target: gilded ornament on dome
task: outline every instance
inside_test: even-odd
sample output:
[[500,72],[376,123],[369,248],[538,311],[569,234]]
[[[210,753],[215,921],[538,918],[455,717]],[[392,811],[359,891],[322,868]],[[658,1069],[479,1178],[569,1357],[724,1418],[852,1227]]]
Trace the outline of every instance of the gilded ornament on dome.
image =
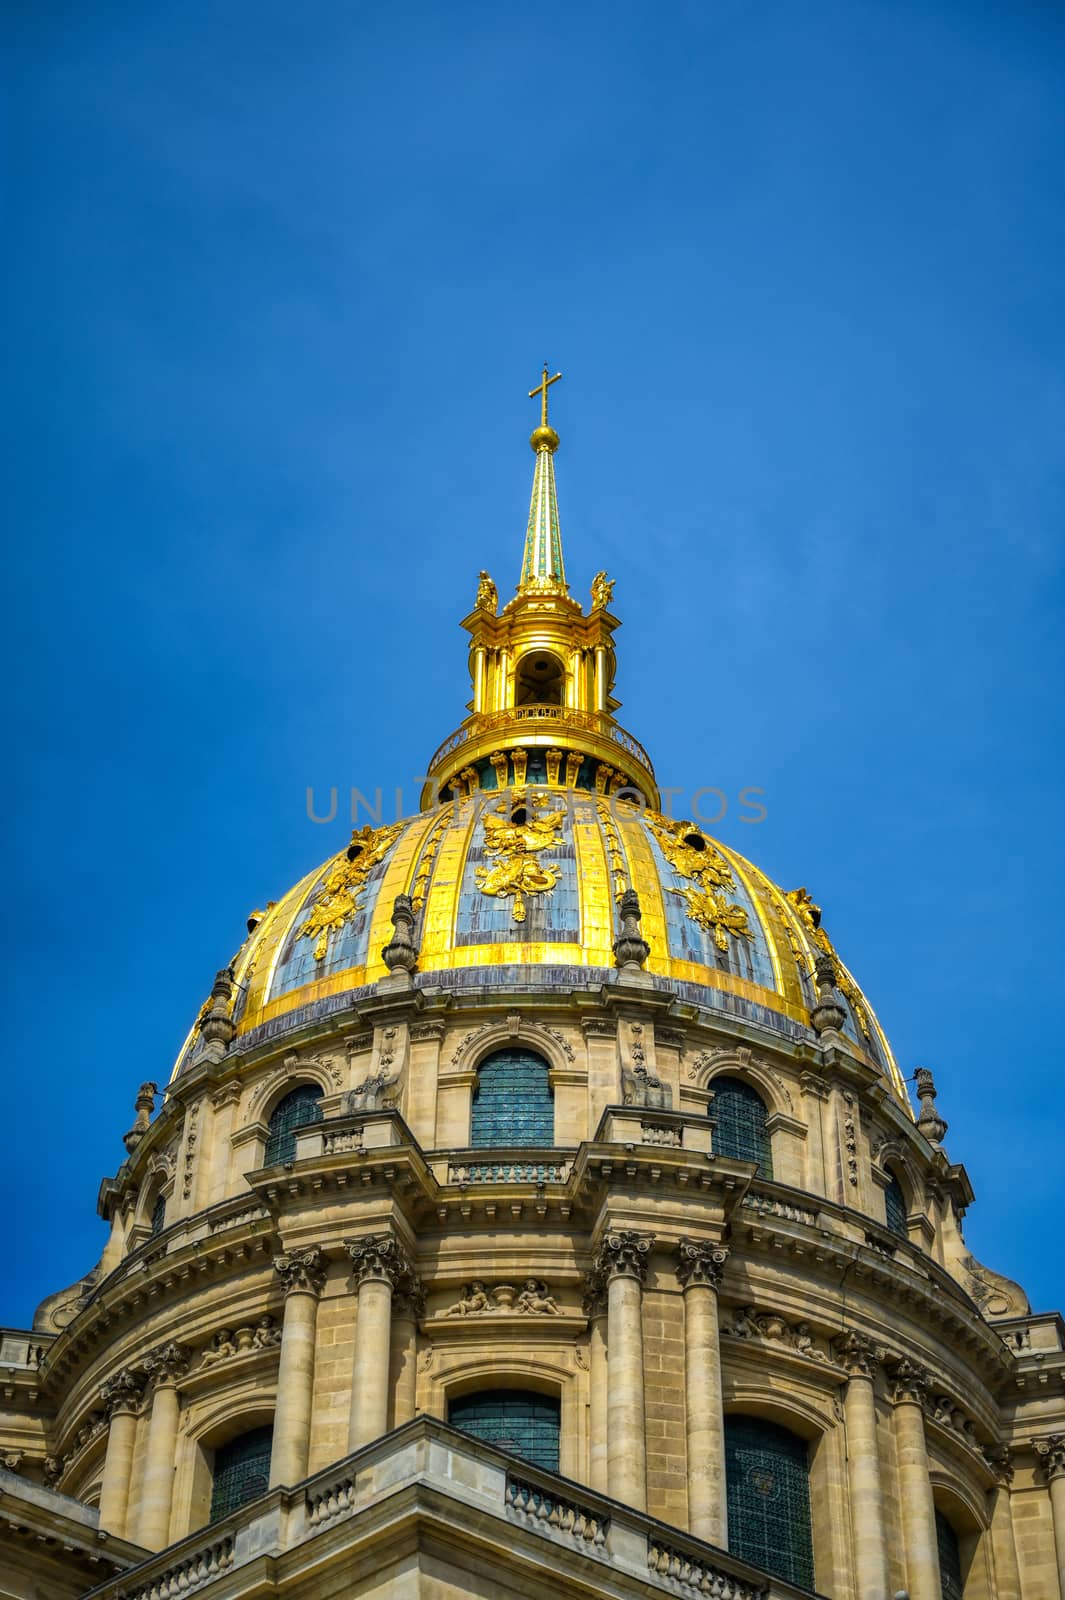
[[298,937],[315,938],[314,959],[319,962],[325,958],[330,934],[339,931],[361,908],[360,892],[373,868],[383,860],[403,829],[403,822],[376,829],[367,824],[353,832],[351,842],[346,852],[331,868],[305,922],[298,931]]
[[[873,1037],[871,1020],[865,1003],[857,987],[844,968],[827,933],[823,928],[821,907],[815,903],[805,886],[785,893],[786,901],[802,922],[814,944],[832,959],[835,969],[836,987],[847,1001],[863,1035],[872,1042]],[[814,965],[808,963],[811,974]]]
[[485,570],[481,570],[479,576],[476,603],[477,608],[487,611],[493,615],[497,613],[498,601],[497,586]]
[[729,950],[729,937],[752,939],[746,910],[737,904],[729,902],[718,890],[690,885],[675,891],[685,898],[688,916],[699,925],[712,934],[715,946],[723,953]]
[[560,847],[564,843],[561,831],[565,811],[544,811],[549,802],[545,796],[536,796],[527,807],[523,793],[516,792],[511,799],[502,802],[484,817],[484,850],[492,862],[476,867],[476,879],[482,894],[499,898],[513,897],[513,921],[523,923],[527,914],[526,895],[552,892],[558,880],[558,867],[536,859],[539,852]]
[[728,860],[711,840],[690,822],[673,822],[666,819],[648,817],[647,823],[674,872],[691,881],[685,887],[669,891],[685,898],[688,916],[712,936],[716,947],[722,952],[729,951],[729,937],[752,939],[747,910],[729,900],[723,890],[735,890],[735,880]]
[[735,889],[735,883],[731,867],[715,843],[689,822],[673,822],[648,816],[647,824],[657,840],[669,864],[679,876],[691,879],[704,887]]

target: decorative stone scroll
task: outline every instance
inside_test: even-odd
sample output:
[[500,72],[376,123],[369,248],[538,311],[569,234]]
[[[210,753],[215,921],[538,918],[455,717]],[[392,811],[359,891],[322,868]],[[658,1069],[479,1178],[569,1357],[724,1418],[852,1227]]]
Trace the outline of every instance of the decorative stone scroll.
[[629,1230],[620,1230],[606,1235],[601,1242],[593,1266],[593,1274],[605,1284],[618,1275],[635,1278],[641,1284],[645,1282],[655,1235]]
[[100,1386],[100,1400],[109,1419],[119,1409],[135,1410],[143,1398],[146,1379],[146,1374],[133,1368],[127,1367],[120,1370]]
[[417,1281],[413,1266],[399,1241],[390,1232],[344,1241],[351,1261],[353,1279],[357,1286],[368,1280],[386,1281],[394,1290],[405,1289]]
[[1065,1475],[1065,1433],[1060,1433],[1033,1440],[1033,1447],[1043,1474],[1048,1482]]
[[901,1358],[893,1364],[890,1372],[893,1398],[896,1404],[908,1402],[924,1406],[926,1402],[931,1380],[929,1373],[922,1367],[908,1358]]
[[175,1341],[170,1341],[151,1352],[143,1361],[143,1369],[148,1378],[158,1384],[166,1382],[177,1382],[188,1370],[191,1353],[187,1347]]
[[718,1290],[729,1254],[728,1249],[712,1241],[685,1239],[679,1240],[675,1248],[678,1280],[685,1289],[691,1286],[705,1286]]
[[308,1293],[319,1296],[324,1286],[327,1270],[327,1263],[323,1252],[318,1247],[308,1247],[295,1251],[283,1253],[274,1258],[274,1267],[281,1279],[286,1296],[295,1292]]
[[885,1353],[876,1347],[867,1336],[855,1330],[849,1330],[832,1341],[831,1346],[832,1355],[851,1377],[861,1377],[873,1379]]

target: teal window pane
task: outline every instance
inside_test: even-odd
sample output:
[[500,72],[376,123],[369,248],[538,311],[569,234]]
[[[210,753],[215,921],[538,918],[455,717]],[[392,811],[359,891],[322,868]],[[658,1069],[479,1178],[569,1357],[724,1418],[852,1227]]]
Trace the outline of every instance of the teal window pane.
[[554,1142],[554,1111],[548,1064],[542,1057],[528,1050],[513,1048],[495,1052],[481,1063],[473,1098],[471,1124],[471,1147],[552,1146]]
[[156,1198],[153,1207],[150,1220],[149,1236],[154,1237],[163,1231],[166,1219],[166,1198],[160,1193]]
[[784,1428],[756,1417],[729,1416],[725,1424],[726,1483],[729,1551],[759,1568],[808,1590],[814,1582],[807,1443]]
[[713,1079],[709,1087],[714,1091],[709,1113],[714,1122],[713,1153],[733,1159],[756,1162],[756,1176],[768,1179],[773,1177],[771,1146],[766,1126],[767,1114],[765,1105],[755,1090],[741,1080],[723,1077]]
[[314,1085],[300,1085],[281,1100],[270,1117],[268,1126],[269,1130],[264,1157],[264,1166],[291,1161],[295,1158],[295,1130],[322,1120],[320,1089]]
[[908,1238],[907,1218],[908,1210],[904,1193],[898,1180],[893,1174],[885,1193],[886,1225],[891,1232],[904,1239]]
[[210,1522],[216,1521],[265,1492],[268,1487],[273,1428],[267,1425],[247,1432],[216,1449],[210,1513]]
[[948,1519],[937,1508],[935,1517],[940,1576],[940,1587],[943,1600],[962,1600],[964,1586],[958,1537]]
[[499,1449],[507,1451],[550,1471],[557,1472],[559,1467],[560,1405],[559,1400],[535,1392],[496,1390],[476,1393],[454,1399],[449,1405],[449,1421],[455,1427]]

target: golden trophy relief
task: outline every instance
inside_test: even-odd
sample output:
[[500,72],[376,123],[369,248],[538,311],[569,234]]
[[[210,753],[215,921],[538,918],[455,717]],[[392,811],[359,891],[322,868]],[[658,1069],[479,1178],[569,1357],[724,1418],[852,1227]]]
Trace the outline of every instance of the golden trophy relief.
[[[513,920],[519,924],[527,918],[527,895],[551,892],[559,879],[558,867],[537,860],[537,852],[562,845],[561,827],[565,814],[562,810],[535,815],[524,803],[524,796],[516,792],[513,798],[513,810],[506,802],[484,818],[484,850],[492,862],[476,867],[476,879],[481,892],[487,896],[502,898],[513,897]],[[539,797],[531,804],[542,807],[547,804],[546,797]]]
[[404,827],[399,823],[374,830],[368,823],[354,833],[344,856],[333,864],[311,909],[307,919],[298,931],[298,937],[315,938],[314,959],[319,962],[326,957],[330,933],[340,931],[348,920],[362,908],[359,893],[373,867],[382,861]]
[[753,939],[746,910],[734,903],[730,903],[720,892],[712,888],[701,888],[692,885],[669,891],[681,895],[686,899],[688,916],[707,931],[712,933],[715,946],[723,953],[729,950],[729,937]]

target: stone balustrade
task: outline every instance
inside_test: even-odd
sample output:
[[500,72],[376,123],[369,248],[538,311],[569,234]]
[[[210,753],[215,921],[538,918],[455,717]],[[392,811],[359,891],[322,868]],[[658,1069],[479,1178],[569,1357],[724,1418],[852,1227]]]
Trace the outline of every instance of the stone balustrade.
[[437,1525],[449,1513],[476,1516],[480,1537],[509,1561],[555,1572],[559,1593],[594,1585],[587,1562],[599,1567],[603,1592],[630,1585],[634,1592],[716,1596],[720,1600],[803,1600],[806,1592],[778,1579],[763,1580],[742,1561],[717,1548],[591,1490],[509,1456],[434,1419],[418,1417],[293,1488],[279,1484],[229,1516],[92,1590],[90,1600],[171,1600],[194,1593],[224,1575],[227,1592],[242,1593],[240,1571],[284,1556],[287,1579],[295,1588],[312,1581],[320,1556],[316,1537],[327,1530],[333,1556],[342,1548],[357,1562],[361,1545],[379,1550],[387,1544],[390,1517],[408,1524],[412,1514]]

